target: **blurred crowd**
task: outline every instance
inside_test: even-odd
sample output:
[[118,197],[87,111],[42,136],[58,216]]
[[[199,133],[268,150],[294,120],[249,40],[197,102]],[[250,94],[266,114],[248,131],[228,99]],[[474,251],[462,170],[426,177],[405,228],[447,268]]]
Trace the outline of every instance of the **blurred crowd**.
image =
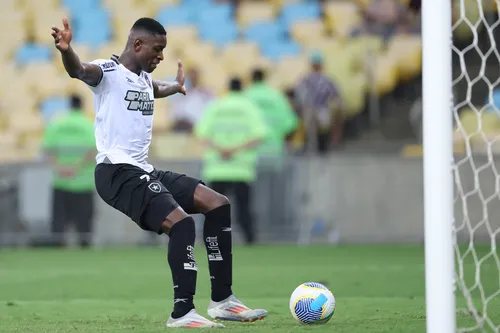
[[[269,75],[264,68],[255,68],[252,77],[252,81],[245,89],[251,90],[256,85],[266,85],[268,90],[285,96],[290,110],[297,119],[294,127],[288,128],[289,132],[284,133],[283,139],[289,152],[297,154],[313,151],[320,153],[325,153],[340,146],[344,138],[345,116],[345,103],[342,99],[341,89],[335,78],[324,71],[324,54],[319,50],[314,50],[308,54],[309,67],[308,72],[292,85],[279,91],[267,83]],[[374,35],[383,38],[387,43],[394,35],[420,34],[420,16],[414,12],[409,10],[405,3],[397,0],[356,0],[361,11],[362,21],[349,32],[349,37],[369,36]],[[217,98],[217,93],[208,87],[200,85],[200,71],[196,68],[192,68],[187,72],[188,95],[176,98],[169,106],[172,125],[169,129],[175,132],[190,133],[201,117],[208,103]],[[267,118],[272,119],[274,110],[260,103]],[[232,0],[235,6],[241,5],[242,1]],[[328,1],[320,1],[324,6]],[[256,77],[256,72],[262,73]],[[274,126],[270,120],[269,125]],[[229,2],[223,0],[217,2]]]

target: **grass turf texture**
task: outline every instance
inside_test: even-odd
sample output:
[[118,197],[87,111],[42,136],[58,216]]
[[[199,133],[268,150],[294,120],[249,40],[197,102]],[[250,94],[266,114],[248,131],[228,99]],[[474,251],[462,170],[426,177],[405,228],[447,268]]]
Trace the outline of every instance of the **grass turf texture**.
[[[249,306],[269,309],[269,318],[255,323],[225,323],[234,332],[364,332],[425,332],[424,256],[422,247],[400,246],[342,246],[338,247],[316,246],[301,248],[290,246],[260,246],[252,248],[234,247],[234,292]],[[158,248],[76,250],[0,250],[0,332],[34,332],[81,332],[165,332],[164,324],[172,308],[172,282],[166,259],[166,249]],[[289,297],[296,286],[307,281],[323,282],[332,290],[337,300],[336,312],[328,324],[320,326],[306,326],[298,324],[291,316],[288,305]],[[210,293],[207,260],[203,246],[197,246],[198,282],[195,303],[200,314],[205,315]],[[499,273],[496,264],[488,260],[482,267],[481,283],[487,297],[499,289]],[[497,324],[500,317],[500,301],[497,297],[488,304],[488,314]],[[458,326],[475,325],[467,314],[457,313]],[[471,279],[466,280],[472,285],[475,266],[472,260],[466,262]],[[482,254],[488,253],[488,248],[482,248]]]

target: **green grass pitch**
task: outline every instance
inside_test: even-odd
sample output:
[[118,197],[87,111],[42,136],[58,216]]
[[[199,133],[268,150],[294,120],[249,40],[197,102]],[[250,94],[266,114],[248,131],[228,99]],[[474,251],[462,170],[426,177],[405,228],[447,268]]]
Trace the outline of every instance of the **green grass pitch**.
[[[351,333],[404,332],[425,332],[424,250],[418,246],[316,246],[306,247],[284,246],[259,246],[251,248],[234,246],[234,290],[236,295],[250,307],[261,307],[269,310],[268,319],[254,323],[226,323],[232,332],[347,332]],[[166,320],[172,307],[172,282],[166,259],[166,248],[114,248],[83,251],[74,249],[62,250],[0,250],[0,332],[41,333],[139,332],[144,333],[164,332]],[[328,324],[320,326],[305,326],[299,324],[291,317],[288,306],[289,296],[297,285],[309,281],[323,282],[333,291],[337,300],[336,312]],[[204,247],[197,245],[198,281],[195,303],[200,314],[205,315],[209,299],[209,278]],[[487,297],[499,289],[499,274],[496,263],[487,261],[481,267],[480,281]],[[497,298],[488,303],[487,313],[497,324],[500,317],[500,302]],[[468,315],[458,312],[458,326],[472,325],[474,321]],[[475,264],[470,260],[466,265],[471,274],[468,283],[473,284]],[[480,305],[479,293],[474,293],[476,303]]]

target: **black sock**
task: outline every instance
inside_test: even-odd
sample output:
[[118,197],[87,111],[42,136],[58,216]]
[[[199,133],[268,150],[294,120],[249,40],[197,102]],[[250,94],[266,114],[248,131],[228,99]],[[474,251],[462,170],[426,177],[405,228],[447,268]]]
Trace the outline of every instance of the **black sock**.
[[172,313],[172,318],[180,318],[194,308],[193,299],[196,287],[197,269],[194,254],[195,232],[195,225],[192,217],[188,217],[174,224],[169,233],[170,239],[168,247],[168,261],[172,274],[174,289],[174,309]]
[[212,293],[212,300],[217,302],[225,299],[232,294],[232,244],[231,221],[231,212],[229,204],[217,208],[205,214],[204,231],[204,240],[207,251]]

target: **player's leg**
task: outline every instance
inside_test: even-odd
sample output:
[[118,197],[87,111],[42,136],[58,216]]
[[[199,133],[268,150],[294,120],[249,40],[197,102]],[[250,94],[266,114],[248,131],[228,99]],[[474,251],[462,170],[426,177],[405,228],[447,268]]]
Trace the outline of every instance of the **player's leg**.
[[[231,214],[229,200],[223,195],[205,186],[200,180],[173,172],[157,170],[155,173],[185,211],[189,213],[201,213],[205,215],[205,220],[203,230],[203,238],[207,251],[212,290],[212,300],[219,301],[224,300],[232,294],[232,249],[231,226]],[[225,183],[215,183],[224,193],[226,187]]]
[[130,217],[135,222],[144,230],[156,232],[160,234],[165,233],[170,237],[168,248],[168,262],[171,269],[174,288],[174,309],[167,323],[168,327],[204,327],[214,327],[219,325],[196,314],[193,303],[196,286],[197,267],[194,255],[195,230],[193,218],[186,213],[174,199],[172,195],[154,175],[147,173],[141,169],[130,165],[119,165],[103,164],[96,167],[95,175],[97,192],[106,203]]
[[255,241],[255,233],[253,220],[253,216],[251,210],[251,189],[250,184],[243,182],[234,182],[233,185],[235,196],[236,201],[238,209],[238,221],[244,233],[245,239],[246,244],[253,244]]
[[230,204],[226,197],[221,198],[221,194],[199,183],[195,190],[194,197],[195,209],[205,215],[204,229],[205,243],[209,260],[209,268],[211,277],[212,291],[212,299],[209,305],[208,311],[208,315],[214,319],[245,322],[259,320],[267,316],[268,312],[262,309],[251,309],[245,305],[232,294],[232,250],[231,213]]
[[231,212],[229,200],[223,195],[206,186],[199,180],[183,175],[171,172],[155,171],[158,177],[174,196],[177,202],[189,213],[201,213],[205,215],[204,230],[204,240],[207,251],[212,291],[212,299],[208,312],[212,318],[240,321],[253,321],[262,318],[268,314],[266,310],[253,310],[247,307],[234,297],[232,290],[232,246],[231,223]]

